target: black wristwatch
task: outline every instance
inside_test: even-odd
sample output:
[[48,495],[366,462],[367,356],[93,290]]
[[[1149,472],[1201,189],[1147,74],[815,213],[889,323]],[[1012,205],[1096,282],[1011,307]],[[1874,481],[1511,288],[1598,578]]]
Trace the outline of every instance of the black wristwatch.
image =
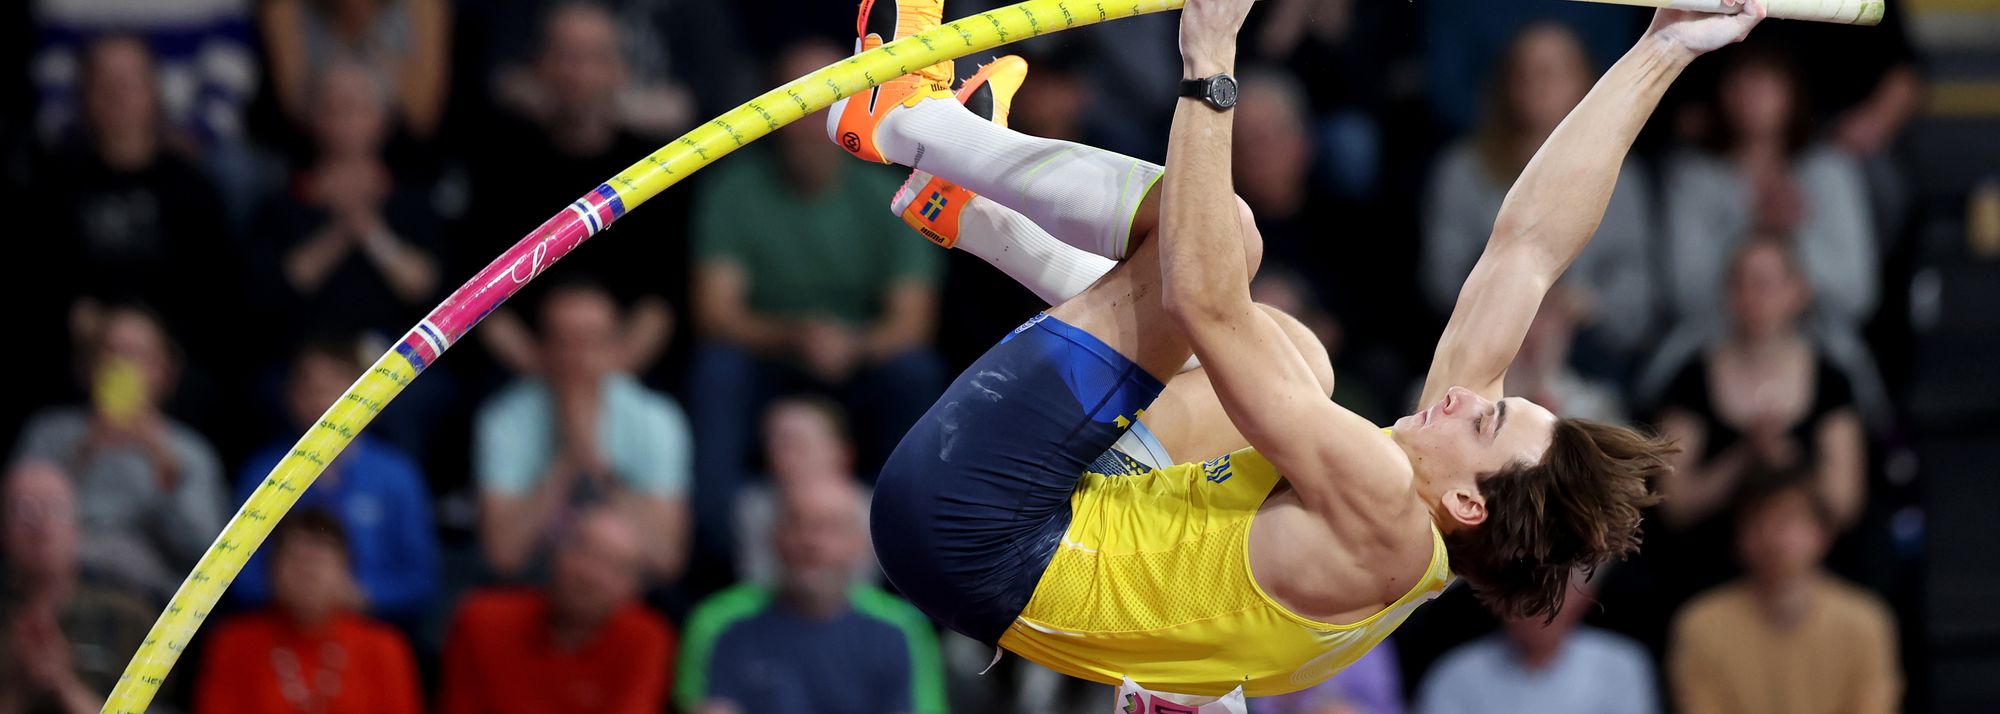
[[1226,73],[1221,73],[1206,78],[1182,80],[1178,96],[1186,98],[1199,98],[1217,111],[1226,111],[1236,106],[1238,98],[1238,83],[1234,77]]

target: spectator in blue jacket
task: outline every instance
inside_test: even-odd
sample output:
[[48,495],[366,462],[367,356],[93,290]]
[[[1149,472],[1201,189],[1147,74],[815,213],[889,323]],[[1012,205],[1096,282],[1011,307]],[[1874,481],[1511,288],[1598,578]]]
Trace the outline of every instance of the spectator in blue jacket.
[[[438,590],[440,555],[430,496],[423,473],[408,455],[363,433],[301,494],[296,508],[317,508],[335,515],[348,535],[352,564],[370,614],[400,625],[413,624],[426,612]],[[285,397],[296,434],[313,427],[327,408],[340,398],[365,367],[356,343],[344,340],[310,340],[295,359]],[[285,438],[255,453],[245,464],[235,484],[239,504],[263,485],[271,468],[292,448],[294,438]],[[242,603],[253,606],[268,603],[271,597],[268,558],[262,553],[252,558],[229,591]]]

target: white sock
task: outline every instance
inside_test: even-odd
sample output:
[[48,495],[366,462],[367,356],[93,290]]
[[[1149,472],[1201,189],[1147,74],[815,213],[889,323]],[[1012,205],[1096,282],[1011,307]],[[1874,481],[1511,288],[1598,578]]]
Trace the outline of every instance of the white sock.
[[893,112],[877,130],[877,145],[887,160],[936,174],[1021,213],[1065,243],[1116,261],[1127,256],[1133,215],[1163,171],[1163,167],[1109,151],[1070,142],[1030,136],[994,125],[951,101],[936,98]]
[[[1075,248],[1056,239],[1022,214],[983,196],[976,196],[961,209],[957,239],[953,247],[976,256],[994,266],[1052,306],[1067,301],[1087,289],[1116,265],[1116,261]],[[915,197],[914,188],[928,183],[931,177],[923,172],[915,172],[891,203],[891,212],[899,216]]]
[[[970,253],[994,266],[1052,306],[1058,305],[1082,293],[1117,265],[1117,261],[1087,252],[1058,240],[1023,214],[982,196],[975,196],[960,212],[958,237],[953,247]],[[915,199],[914,189],[929,182],[930,176],[922,172],[915,172],[891,202],[891,212],[898,216]],[[1191,356],[1180,371],[1185,372],[1199,367],[1199,360]]]

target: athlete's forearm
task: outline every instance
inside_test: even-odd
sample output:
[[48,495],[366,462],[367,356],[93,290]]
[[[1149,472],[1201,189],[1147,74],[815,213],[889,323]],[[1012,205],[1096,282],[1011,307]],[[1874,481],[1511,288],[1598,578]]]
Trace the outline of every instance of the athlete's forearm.
[[[1199,324],[1242,313],[1250,303],[1240,222],[1231,181],[1231,150],[1233,111],[1218,111],[1198,99],[1184,98],[1177,102],[1169,143],[1166,173],[1162,179],[1160,241],[1165,306],[1193,334]],[[1233,51],[1188,60],[1185,77],[1193,78],[1233,71]],[[1199,351],[1199,335],[1189,334]]]
[[1697,54],[1656,33],[1645,36],[1605,74],[1538,150],[1505,198],[1487,249],[1532,248],[1536,266],[1546,270],[1545,277],[1553,278],[1569,264],[1594,235],[1606,209],[1626,154],[1668,87]]

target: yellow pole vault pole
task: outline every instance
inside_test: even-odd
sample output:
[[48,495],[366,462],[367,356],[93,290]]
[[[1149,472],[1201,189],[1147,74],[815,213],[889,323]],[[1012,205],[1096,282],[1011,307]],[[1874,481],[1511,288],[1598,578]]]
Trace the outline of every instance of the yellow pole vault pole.
[[[102,710],[108,714],[138,714],[145,711],[168,673],[231,581],[301,494],[375,416],[433,361],[508,297],[577,246],[635,207],[728,153],[853,94],[917,69],[1027,38],[1111,20],[1179,8],[1183,0],[1032,0],[962,19],[833,64],[770,91],[694,129],[584,195],[512,247],[444,301],[373,365],[292,448],[230,521],[181,586],[128,665]],[[484,147],[488,151],[506,152],[509,147]]]

